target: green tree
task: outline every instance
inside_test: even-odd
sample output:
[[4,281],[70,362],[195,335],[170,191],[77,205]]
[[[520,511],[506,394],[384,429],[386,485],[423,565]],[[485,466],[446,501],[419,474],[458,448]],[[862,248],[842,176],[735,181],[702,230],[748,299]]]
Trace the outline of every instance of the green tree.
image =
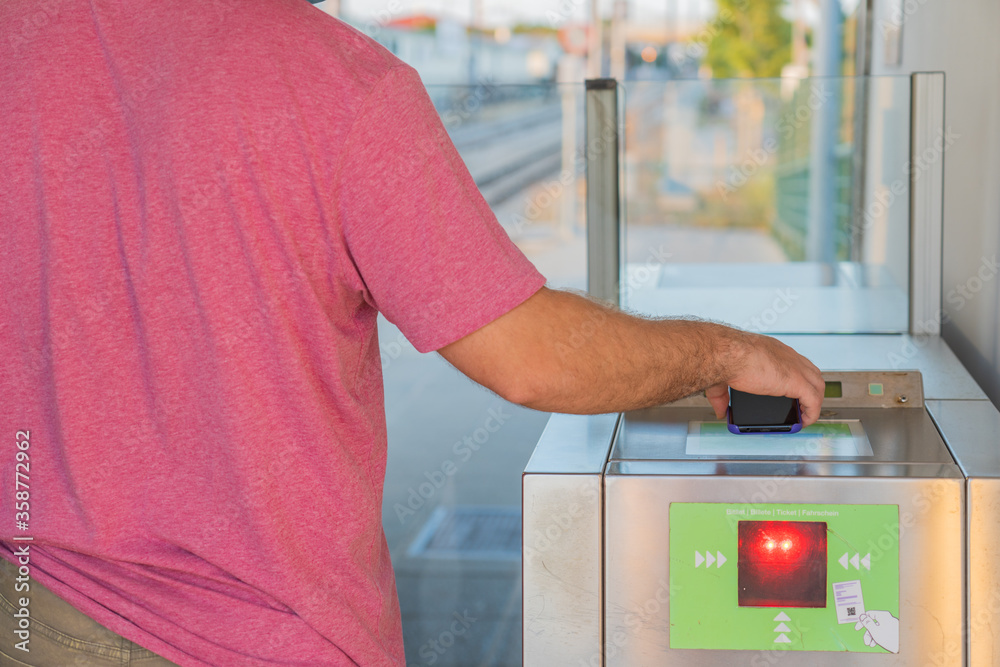
[[780,77],[782,67],[791,61],[791,44],[792,30],[790,22],[783,17],[781,12],[786,3],[782,0],[716,0],[718,11],[708,28],[711,38],[708,42],[706,56],[704,62],[712,68],[713,76],[720,78],[743,77]]

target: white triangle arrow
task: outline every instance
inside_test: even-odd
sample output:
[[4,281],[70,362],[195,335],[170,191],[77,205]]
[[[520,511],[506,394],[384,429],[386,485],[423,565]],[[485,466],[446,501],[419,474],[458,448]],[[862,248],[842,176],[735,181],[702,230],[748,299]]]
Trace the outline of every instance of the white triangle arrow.
[[704,559],[698,551],[696,551],[695,554],[695,566],[696,568],[700,566],[704,561]]
[[791,643],[791,641],[786,635],[782,633],[774,640],[774,643]]
[[871,571],[871,555],[869,552],[866,556],[861,559],[861,563],[867,570]]
[[845,570],[848,569],[848,561],[849,555],[845,552],[846,553],[842,555],[838,561],[842,566]]
[[791,620],[784,612],[780,612],[773,620],[776,621],[787,621]]
[[774,632],[788,632],[791,630],[790,629],[786,624],[782,622],[774,629]]
[[856,554],[852,557],[850,561],[853,566],[856,570],[860,569],[859,562],[860,555],[858,553],[854,553]]
[[717,552],[717,568],[721,567],[727,560],[725,556],[719,552]]
[[706,567],[709,567],[715,562],[715,558],[710,552],[706,552]]

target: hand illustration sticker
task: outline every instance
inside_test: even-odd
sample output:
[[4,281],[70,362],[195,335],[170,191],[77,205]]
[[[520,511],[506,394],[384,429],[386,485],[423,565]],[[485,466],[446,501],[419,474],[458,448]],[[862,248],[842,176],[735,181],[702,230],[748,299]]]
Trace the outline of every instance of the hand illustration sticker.
[[872,647],[877,645],[884,649],[893,653],[899,653],[899,621],[889,611],[867,611],[859,616],[859,620],[855,626],[856,631],[865,628],[864,641],[867,646]]

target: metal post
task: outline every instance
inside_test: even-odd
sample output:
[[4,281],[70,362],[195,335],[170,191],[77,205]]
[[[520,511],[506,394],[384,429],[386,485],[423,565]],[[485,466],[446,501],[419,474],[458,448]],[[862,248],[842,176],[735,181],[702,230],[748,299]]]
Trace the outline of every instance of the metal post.
[[854,149],[852,159],[852,199],[851,210],[853,218],[851,226],[850,252],[849,259],[854,262],[864,263],[865,255],[865,227],[862,223],[867,204],[866,199],[869,115],[871,106],[871,72],[872,28],[874,13],[874,0],[862,0],[857,9],[855,72],[856,76],[853,83],[855,93],[853,126],[853,137]]
[[[582,78],[584,66],[578,56],[566,54],[560,58],[557,71],[557,80],[561,94],[562,126],[562,144],[561,175],[575,174],[577,170],[578,150],[578,86],[573,84]],[[577,231],[578,223],[577,217],[578,203],[574,188],[572,192],[568,191],[563,195],[559,226],[560,236],[565,239],[571,239]]]
[[945,77],[943,72],[920,72],[911,74],[910,229],[911,233],[910,266],[910,333],[940,335],[942,300],[943,182],[944,170]]
[[594,297],[620,305],[621,204],[619,182],[619,131],[617,82],[613,79],[588,79],[586,83],[586,158],[588,273],[588,292]]
[[590,26],[588,34],[587,71],[588,78],[601,78],[603,70],[603,45],[602,22],[600,11],[600,3],[596,0],[590,0]]
[[611,77],[620,80],[624,80],[626,72],[626,35],[628,15],[628,9],[627,0],[614,0],[613,4],[609,52]]
[[816,34],[816,48],[814,56],[814,77],[835,77],[830,79],[818,78],[815,85],[827,88],[828,100],[813,111],[811,130],[809,200],[806,245],[806,259],[813,262],[832,263],[835,259],[836,155],[835,151],[840,124],[842,76],[841,69],[842,51],[841,47],[842,31],[841,6],[839,0],[821,0],[821,17]]
[[483,0],[471,0],[470,11],[470,20],[468,30],[468,46],[469,50],[468,65],[468,86],[475,86],[477,81],[477,59],[479,48],[482,43],[482,36],[480,32],[482,13],[482,4]]

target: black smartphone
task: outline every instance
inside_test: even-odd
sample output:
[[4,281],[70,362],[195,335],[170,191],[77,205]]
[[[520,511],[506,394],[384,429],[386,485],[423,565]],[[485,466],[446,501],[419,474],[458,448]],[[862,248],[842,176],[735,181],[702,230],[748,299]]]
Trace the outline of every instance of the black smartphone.
[[730,389],[730,402],[727,413],[729,431],[735,434],[754,433],[795,433],[801,430],[802,426],[801,410],[797,399],[753,394]]

